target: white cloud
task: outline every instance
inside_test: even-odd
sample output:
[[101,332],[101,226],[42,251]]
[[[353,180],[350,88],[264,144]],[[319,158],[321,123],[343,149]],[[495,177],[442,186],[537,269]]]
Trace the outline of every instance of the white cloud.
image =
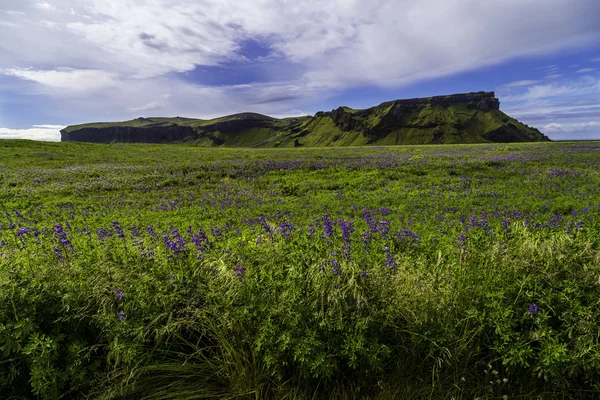
[[504,85],[503,84],[503,88],[511,88],[516,87],[529,86],[541,82],[538,80],[522,80],[518,81],[514,81]]
[[555,123],[551,123],[544,126],[543,130],[548,133],[585,133],[589,132],[592,133],[596,133],[600,132],[600,122],[592,121],[588,121],[590,122],[580,123],[565,124]]
[[596,57],[589,60],[592,62],[600,62],[600,57]]
[[583,68],[578,70],[577,69],[576,73],[585,73],[592,72],[598,70],[595,68]]
[[26,129],[18,129],[0,128],[0,139],[26,139],[44,141],[60,141],[60,130],[64,128],[64,126],[48,125],[34,125],[33,127]]
[[51,11],[56,9],[53,5],[49,3],[44,1],[45,2],[37,2],[35,5],[36,8],[47,11]]
[[559,83],[554,83],[539,85],[528,86],[525,91],[519,94],[509,93],[504,91],[508,86],[501,87],[499,93],[502,97],[502,100],[510,102],[529,101],[569,95],[579,95],[600,92],[600,79],[592,77],[581,77],[581,79],[569,81],[563,81]]
[[140,106],[127,108],[128,111],[135,112],[148,111],[160,109],[162,107],[161,103],[157,101],[154,101]]
[[29,68],[9,68],[4,70],[0,70],[1,74],[17,77],[26,80],[35,82],[53,88],[77,92],[88,92],[114,85],[115,81],[115,75],[110,72],[99,70],[82,70],[67,68],[63,68],[56,70],[36,70]]

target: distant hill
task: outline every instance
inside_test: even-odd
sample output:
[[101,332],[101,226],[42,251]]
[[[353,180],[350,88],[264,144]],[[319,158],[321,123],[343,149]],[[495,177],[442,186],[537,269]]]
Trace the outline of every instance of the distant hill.
[[280,119],[254,113],[244,113],[208,120],[185,118],[139,118],[132,121],[96,123],[69,126],[61,131],[61,141],[69,141],[105,143],[114,142],[139,142],[156,143],[185,142],[205,146],[260,147],[387,145],[414,144],[508,142],[550,141],[541,132],[518,121],[499,110],[499,102],[493,92],[474,92],[470,93],[391,101],[363,110],[341,107],[328,112],[318,112],[314,115]]

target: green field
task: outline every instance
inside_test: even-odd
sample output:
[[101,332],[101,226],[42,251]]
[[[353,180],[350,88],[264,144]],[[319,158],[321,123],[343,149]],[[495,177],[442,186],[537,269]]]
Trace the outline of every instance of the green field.
[[600,385],[600,142],[273,149],[204,148],[186,145],[48,143],[0,140],[0,397],[10,399],[206,399],[406,399],[599,398]]

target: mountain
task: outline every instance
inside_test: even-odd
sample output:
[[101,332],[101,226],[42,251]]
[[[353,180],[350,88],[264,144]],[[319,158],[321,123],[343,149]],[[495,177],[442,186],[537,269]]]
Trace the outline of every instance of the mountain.
[[185,118],[139,118],[132,121],[96,123],[69,126],[61,131],[61,141],[70,141],[104,143],[115,142],[137,142],[158,143],[183,142],[207,146],[262,147],[379,145],[458,143],[515,142],[550,141],[541,132],[518,121],[499,110],[499,102],[492,91],[468,93],[391,101],[363,110],[341,107],[328,112],[319,111],[315,115],[280,119],[254,113],[244,113],[208,120]]

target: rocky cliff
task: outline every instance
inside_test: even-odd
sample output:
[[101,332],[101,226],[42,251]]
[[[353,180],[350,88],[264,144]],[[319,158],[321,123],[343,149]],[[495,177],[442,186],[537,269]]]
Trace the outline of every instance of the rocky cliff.
[[278,119],[255,113],[245,113],[209,120],[182,118],[139,118],[135,120],[117,123],[99,123],[70,126],[61,131],[61,141],[110,142],[144,142],[155,143],[184,142],[213,146],[218,145],[256,147],[291,146],[323,146],[450,143],[508,142],[545,141],[550,140],[536,129],[523,124],[500,111],[499,102],[493,92],[476,92],[451,95],[389,101],[368,109],[358,110],[347,107],[340,107],[328,112],[318,112],[313,116]]

